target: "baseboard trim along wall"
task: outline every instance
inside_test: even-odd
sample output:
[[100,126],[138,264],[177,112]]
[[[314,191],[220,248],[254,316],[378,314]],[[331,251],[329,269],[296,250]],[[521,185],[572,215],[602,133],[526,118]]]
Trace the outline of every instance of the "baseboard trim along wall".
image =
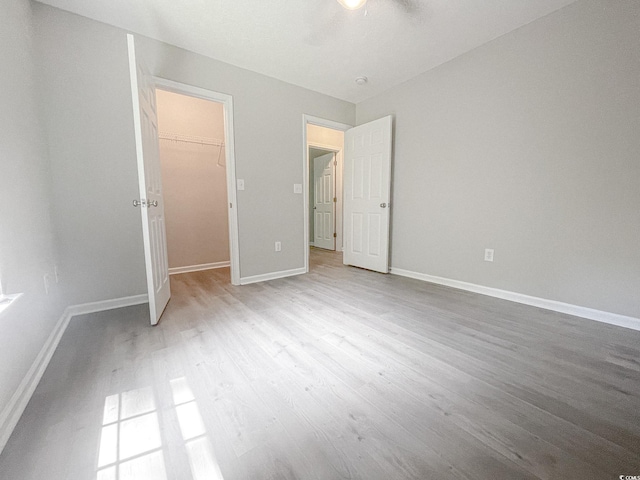
[[87,303],[70,306],[67,309],[71,317],[86,314],[109,310],[119,308],[148,303],[148,295],[146,294],[137,295],[113,299]]
[[169,275],[172,275],[206,270],[222,268],[230,266],[230,261],[224,261],[222,262],[218,262],[196,265],[187,266],[179,267],[173,267],[168,269]]
[[411,271],[392,267],[390,271],[393,274],[468,291],[515,302],[584,318],[640,331],[640,318],[632,317],[556,301],[503,290],[446,278]]
[[146,303],[149,297],[145,294],[133,296],[69,306],[64,311],[33,363],[6,407],[0,413],[0,453],[1,453],[25,409],[45,371],[72,317],[90,313]]
[[296,275],[305,274],[306,272],[305,268],[298,268],[264,274],[240,278],[240,284],[245,285],[260,282],[282,278]]
[[49,363],[60,340],[69,323],[71,316],[66,308],[25,376],[17,389],[4,409],[0,414],[0,453],[3,450],[10,436],[24,411]]

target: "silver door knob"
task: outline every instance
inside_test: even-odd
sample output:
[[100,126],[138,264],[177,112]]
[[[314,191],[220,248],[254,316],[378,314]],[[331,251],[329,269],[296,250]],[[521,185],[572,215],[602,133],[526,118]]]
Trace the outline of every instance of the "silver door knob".
[[380,206],[382,208],[386,208],[387,204],[385,203],[381,203]]
[[145,199],[140,199],[142,200],[133,200],[133,206],[136,207],[140,206],[145,207],[156,207],[158,206],[158,202],[157,200],[151,201],[149,201]]

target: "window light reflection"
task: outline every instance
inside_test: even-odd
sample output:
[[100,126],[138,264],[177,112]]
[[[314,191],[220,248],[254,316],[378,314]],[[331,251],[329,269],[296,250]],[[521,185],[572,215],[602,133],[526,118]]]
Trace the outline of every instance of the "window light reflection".
[[147,387],[109,396],[105,398],[98,462],[97,480],[166,480],[165,464],[161,448],[162,444],[153,390]]
[[214,454],[212,446],[206,435],[206,430],[197,403],[185,377],[181,377],[170,381],[176,413],[189,461],[193,480],[223,480],[222,474]]

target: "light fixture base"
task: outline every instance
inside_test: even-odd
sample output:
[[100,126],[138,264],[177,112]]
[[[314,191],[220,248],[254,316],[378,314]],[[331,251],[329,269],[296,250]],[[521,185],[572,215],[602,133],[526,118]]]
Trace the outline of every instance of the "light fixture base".
[[356,10],[361,8],[365,5],[367,0],[337,0],[343,7],[349,10]]

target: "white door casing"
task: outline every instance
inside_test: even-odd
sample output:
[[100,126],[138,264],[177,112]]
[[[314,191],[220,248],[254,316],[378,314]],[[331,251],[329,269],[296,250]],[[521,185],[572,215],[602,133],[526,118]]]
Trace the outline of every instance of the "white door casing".
[[313,240],[310,236],[310,226],[312,219],[312,207],[310,190],[313,188],[309,181],[312,165],[309,159],[309,146],[336,152],[336,170],[336,194],[337,200],[335,217],[336,233],[336,249],[342,251],[343,247],[343,205],[343,177],[344,151],[343,144],[337,149],[335,144],[324,143],[320,141],[311,141],[308,137],[308,125],[314,125],[344,132],[353,126],[350,125],[306,114],[302,114],[302,150],[301,161],[304,199],[303,203],[304,233],[303,237],[304,265],[305,272],[309,272],[309,242]]
[[344,184],[344,211],[345,245],[342,263],[388,274],[389,268],[389,244],[392,132],[392,116],[387,116],[380,119],[349,129],[345,133]]
[[335,216],[335,177],[334,173],[335,153],[331,153],[315,158],[313,167],[314,171],[314,245],[317,247],[331,250],[335,250],[335,224],[334,220]]
[[164,210],[158,140],[158,130],[155,89],[151,76],[136,52],[134,36],[127,34],[135,136],[141,213],[145,262],[151,325],[157,324],[170,298],[170,284],[169,280]]
[[229,206],[228,216],[229,230],[230,264],[231,284],[240,286],[240,261],[237,204],[235,157],[233,102],[233,96],[178,82],[160,77],[153,77],[154,83],[157,88],[176,93],[219,103],[223,105],[224,119],[224,144],[227,184],[227,198]]

